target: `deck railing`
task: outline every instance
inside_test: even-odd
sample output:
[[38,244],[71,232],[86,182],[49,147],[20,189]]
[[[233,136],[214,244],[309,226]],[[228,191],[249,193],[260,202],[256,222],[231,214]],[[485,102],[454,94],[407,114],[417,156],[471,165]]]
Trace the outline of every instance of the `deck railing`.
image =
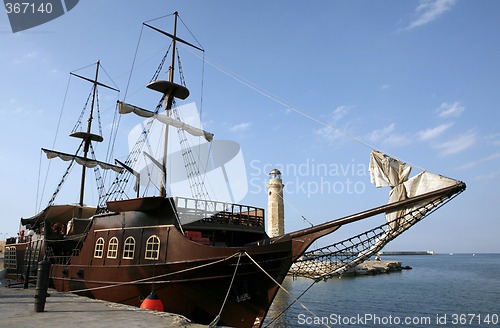
[[175,203],[181,224],[185,224],[197,221],[208,223],[242,225],[256,227],[264,227],[264,209],[251,206],[217,201],[196,199],[180,197],[175,197]]

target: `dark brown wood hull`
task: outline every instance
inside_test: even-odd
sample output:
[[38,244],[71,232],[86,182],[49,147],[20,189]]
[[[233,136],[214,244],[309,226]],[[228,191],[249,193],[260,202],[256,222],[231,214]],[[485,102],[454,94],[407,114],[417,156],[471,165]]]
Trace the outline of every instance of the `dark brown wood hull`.
[[[242,247],[216,247],[201,245],[188,240],[176,229],[165,227],[165,234],[168,231],[171,248],[166,250],[166,254],[172,254],[170,259],[167,255],[165,261],[160,261],[154,264],[127,265],[123,263],[76,264],[80,260],[73,256],[69,265],[52,265],[51,279],[56,289],[65,292],[74,292],[90,297],[139,307],[143,299],[153,290],[163,303],[165,311],[183,315],[197,323],[208,324],[214,320],[222,309],[219,322],[220,325],[236,327],[260,327],[279,288],[266,272],[279,283],[283,281],[292,263],[292,238],[283,238],[273,244]],[[236,275],[231,286],[232,277],[236,270]],[[258,263],[261,269],[254,263],[252,259]],[[227,294],[227,301],[222,308]]]

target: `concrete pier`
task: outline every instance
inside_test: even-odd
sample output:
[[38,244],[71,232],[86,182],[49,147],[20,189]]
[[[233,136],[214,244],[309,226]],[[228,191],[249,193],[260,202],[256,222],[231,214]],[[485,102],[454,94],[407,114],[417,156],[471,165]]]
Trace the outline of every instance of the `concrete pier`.
[[161,312],[156,312],[119,304],[96,300],[71,294],[60,293],[54,290],[49,290],[50,296],[47,300],[44,312],[34,312],[34,301],[35,287],[31,286],[27,289],[23,289],[21,284],[19,287],[6,288],[6,279],[1,279],[0,284],[0,327],[7,327],[46,328],[53,327],[84,327],[89,328],[104,327],[108,328],[121,327],[184,327],[195,328],[204,326],[192,323],[182,316]]

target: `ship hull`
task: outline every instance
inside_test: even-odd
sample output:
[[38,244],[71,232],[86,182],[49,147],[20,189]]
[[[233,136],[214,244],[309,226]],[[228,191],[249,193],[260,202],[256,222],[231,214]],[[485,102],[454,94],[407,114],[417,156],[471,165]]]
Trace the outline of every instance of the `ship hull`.
[[[219,325],[235,327],[260,327],[279,288],[276,282],[282,283],[292,263],[292,240],[288,237],[274,244],[243,247],[214,247],[202,245],[189,241],[180,234],[170,231],[170,239],[180,239],[171,243],[173,249],[185,248],[183,254],[205,254],[197,259],[160,261],[153,264],[128,265],[121,263],[84,264],[53,265],[51,271],[51,281],[56,290],[64,292],[73,292],[93,298],[140,307],[142,301],[153,290],[163,303],[165,311],[180,314],[195,322],[202,324],[209,324],[220,314]],[[72,257],[70,263],[80,262],[77,257]],[[176,250],[167,249],[167,254],[171,252],[175,255]]]

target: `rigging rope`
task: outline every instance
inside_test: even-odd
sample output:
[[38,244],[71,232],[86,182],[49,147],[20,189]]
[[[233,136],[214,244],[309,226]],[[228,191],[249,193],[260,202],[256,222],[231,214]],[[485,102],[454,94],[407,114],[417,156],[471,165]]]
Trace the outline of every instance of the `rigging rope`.
[[[36,211],[38,212],[40,208],[48,177],[48,173],[50,169],[51,163],[51,161],[49,161],[46,174],[41,193],[41,195],[39,195],[39,187],[41,172],[41,160],[42,156],[40,156],[39,171],[39,175],[37,187],[36,206]],[[68,78],[68,80],[60,112],[57,124],[54,138],[52,146],[52,148],[54,148],[56,143],[61,122],[63,113],[65,106],[66,101],[70,83],[71,79],[71,73]],[[41,153],[42,155],[42,150]]]
[[204,48],[201,44],[197,39],[194,34],[193,34],[185,23],[180,16],[180,15],[177,16],[181,22],[193,38],[199,46],[199,47],[203,49],[202,51],[204,54]]
[[114,81],[111,77],[107,72],[102,64],[99,63],[99,65],[106,75],[113,84],[116,89],[119,89],[115,82]]
[[460,190],[453,195],[445,195],[432,199],[418,207],[403,213],[396,218],[374,228],[352,237],[322,248],[310,251],[303,254],[302,258],[296,261],[289,272],[294,276],[300,276],[317,280],[324,280],[341,275],[351,268],[363,262],[378,252],[388,243],[417,223],[421,221],[426,217],[451,200],[464,190]]
[[150,83],[158,79],[159,74],[160,74],[166,59],[167,59],[169,52],[171,48],[172,44],[170,44],[165,54],[160,62],[159,67],[158,65],[157,69],[153,75],[150,81]]
[[[97,164],[93,169],[94,171],[97,187],[99,199],[101,199],[104,195],[104,188],[105,190],[104,181],[105,181],[101,174],[100,168]],[[91,143],[90,145],[90,150],[92,159],[96,160],[96,157],[94,149]],[[106,172],[106,170],[103,171]]]
[[173,14],[169,14],[162,16],[152,19],[146,21],[143,23],[146,23],[161,19],[167,17],[175,15],[172,13]]
[[81,130],[82,124],[82,119],[85,114],[88,104],[92,96],[92,93],[93,87],[92,87],[90,92],[84,105],[81,111],[80,115],[77,120],[71,132],[72,133],[77,132],[80,127]]
[[[113,199],[120,199],[123,194],[125,194],[125,188],[132,174],[132,173],[127,170],[122,170],[121,174],[117,174],[115,179],[108,190],[99,201],[99,205],[100,211],[104,211],[106,207],[106,201]],[[140,155],[143,151],[144,144],[149,142],[148,134],[153,124],[154,119],[148,119],[145,125],[142,129],[141,135],[136,142],[133,148],[129,153],[124,163],[128,166],[132,167],[136,164],[138,160]],[[157,113],[161,107],[164,98],[162,97],[156,108],[155,113]]]
[[[317,118],[287,101],[281,98],[260,86],[246,79],[234,72],[215,62],[208,59],[204,56],[201,56],[188,47],[183,45],[187,50],[213,67],[230,77],[260,94],[285,107],[289,110],[293,111],[325,127],[333,130],[358,143],[372,150],[381,149],[372,145],[358,137],[352,135],[341,129],[336,127],[331,124]],[[425,172],[425,169],[419,166],[406,161],[409,164]],[[397,156],[390,156],[396,158],[396,157]]]
[[[320,318],[318,316],[309,309],[292,294],[283,286],[279,283],[263,268],[245,251],[244,252],[244,253],[254,264],[272,280],[275,284],[279,286],[281,290],[282,290],[288,295],[293,298],[296,302],[300,304],[302,308],[303,308],[313,316],[316,318]],[[330,326],[325,323],[321,320],[321,323],[326,327],[330,328]]]
[[[48,203],[47,207],[51,206],[55,200],[55,199],[62,187],[67,177],[68,176],[75,161],[75,159],[73,158],[68,166],[65,173],[64,173],[51,198]],[[84,143],[83,139],[75,154],[76,157],[78,153],[82,147]]]
[[98,123],[99,135],[102,136],[103,136],[101,120],[100,115],[101,117],[100,112],[99,99],[98,94],[98,90],[97,87],[95,91],[96,95],[95,97],[96,101],[97,117]]
[[142,38],[143,28],[144,30],[144,25],[141,25],[141,29],[137,44],[134,55],[131,68],[130,71],[129,78],[128,78],[126,87],[124,95],[124,99],[126,99],[128,94],[128,90],[130,85],[131,80],[134,69],[137,56],[139,47]]
[[[192,197],[196,199],[210,199],[209,195],[203,180],[201,176],[199,166],[193,154],[192,149],[187,138],[186,133],[183,129],[177,129],[177,131],[180,143],[182,156],[183,158],[188,180],[191,191]],[[175,119],[180,120],[179,112],[175,106],[172,110],[173,115]]]
[[280,198],[281,198],[282,201],[301,217],[304,221],[308,223],[311,227],[315,225],[306,218],[290,203],[283,198],[280,194],[273,191],[269,191],[270,193],[272,192]]

